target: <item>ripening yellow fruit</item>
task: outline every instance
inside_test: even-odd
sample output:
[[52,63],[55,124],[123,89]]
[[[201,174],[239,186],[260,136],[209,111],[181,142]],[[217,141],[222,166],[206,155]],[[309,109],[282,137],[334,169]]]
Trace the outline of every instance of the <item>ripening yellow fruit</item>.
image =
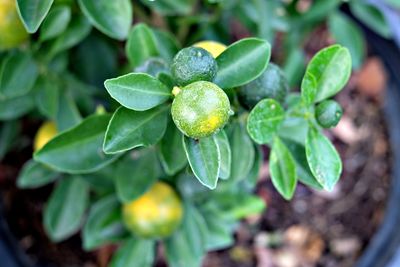
[[57,130],[56,126],[54,122],[49,121],[44,123],[43,123],[37,132],[37,133],[34,140],[34,151],[38,151],[40,149],[57,134]]
[[16,4],[16,0],[0,0],[0,51],[9,49],[17,47],[28,39],[28,34],[23,25],[18,14]]
[[227,47],[227,46],[218,42],[212,41],[202,41],[193,45],[193,46],[202,48],[206,50],[215,58],[219,56]]

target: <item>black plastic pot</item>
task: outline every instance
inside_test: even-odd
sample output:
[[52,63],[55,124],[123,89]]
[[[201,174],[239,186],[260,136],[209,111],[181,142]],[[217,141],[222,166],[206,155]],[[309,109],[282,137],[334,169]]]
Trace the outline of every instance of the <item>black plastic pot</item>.
[[[389,75],[389,81],[387,85],[385,109],[388,128],[393,156],[391,190],[386,209],[385,217],[383,223],[358,261],[356,267],[400,267],[400,210],[399,206],[400,202],[400,50],[394,42],[383,39],[365,28],[366,35],[373,53],[380,57],[384,62]],[[48,265],[33,266],[27,256],[25,255],[10,231],[5,220],[2,206],[0,200],[0,266],[9,267],[48,267]]]

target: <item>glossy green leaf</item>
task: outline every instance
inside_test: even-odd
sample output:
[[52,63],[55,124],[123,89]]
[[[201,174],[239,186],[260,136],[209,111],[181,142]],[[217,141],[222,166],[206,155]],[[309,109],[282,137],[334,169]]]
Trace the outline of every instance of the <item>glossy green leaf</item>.
[[210,189],[215,189],[217,184],[220,166],[221,164],[221,157],[219,148],[217,143],[213,136],[208,137],[197,140],[184,136],[183,137],[183,141],[186,154],[190,166],[193,172],[197,178],[200,182],[202,184]]
[[91,30],[91,26],[88,20],[84,16],[80,15],[74,15],[74,18],[70,22],[66,30],[52,42],[50,49],[50,55],[52,56],[56,54],[69,49],[80,43],[84,39],[88,36]]
[[57,127],[59,131],[63,131],[71,128],[75,126],[81,122],[82,118],[74,100],[69,92],[64,92],[59,94],[58,105],[58,110],[56,116],[56,121]]
[[245,179],[249,173],[253,165],[254,161],[255,153],[253,144],[250,138],[247,133],[245,127],[241,124],[237,123],[233,125],[232,131],[229,135],[230,142],[232,155],[231,168],[231,174],[230,178],[234,181],[239,181]]
[[103,195],[114,194],[115,192],[115,181],[117,177],[116,171],[118,163],[118,161],[115,162],[95,172],[89,173],[90,174],[85,174],[82,178],[90,185],[91,189],[92,190],[98,195],[105,196]]
[[190,13],[195,2],[194,0],[161,0],[155,1],[141,0],[142,3],[146,5],[153,10],[154,10],[161,14],[166,15],[186,15]]
[[186,154],[183,146],[182,139],[182,134],[179,130],[175,125],[172,120],[170,120],[167,127],[165,134],[163,138],[160,142],[158,152],[160,160],[164,169],[167,174],[171,176],[175,174],[186,166],[187,162]]
[[277,190],[286,200],[290,200],[293,196],[297,183],[296,165],[292,155],[283,142],[277,137],[274,140],[271,151],[269,161],[269,166],[271,178],[273,184]]
[[71,9],[66,6],[59,6],[52,9],[49,13],[45,20],[44,20],[40,30],[40,38],[39,36],[40,41],[44,41],[49,40],[58,36],[66,30],[71,19]]
[[132,153],[122,161],[118,165],[117,171],[116,186],[117,193],[119,200],[125,203],[133,201],[149,190],[151,186],[155,183],[160,175],[160,168],[154,149],[137,151]]
[[46,16],[49,11],[52,4],[53,4],[53,0],[16,0],[20,16],[25,27],[29,33],[35,33]]
[[281,141],[283,141],[288,149],[292,155],[296,163],[296,168],[298,180],[302,183],[311,187],[318,190],[323,189],[323,188],[320,183],[316,180],[311,171],[308,165],[306,156],[305,147],[302,145],[296,142],[292,141],[288,139],[284,139]]
[[165,85],[155,78],[147,74],[139,73],[131,73],[126,75],[111,79],[106,80],[104,84],[110,95],[123,106],[129,109],[140,111],[148,110],[168,100],[171,96],[171,92]]
[[143,146],[147,147],[155,144],[159,142],[165,133],[167,126],[168,112],[169,110],[168,106],[160,106],[149,110],[140,112],[127,109],[123,107],[118,108],[114,114],[108,126],[104,141],[103,148],[106,153],[116,153],[132,149],[136,147]]
[[250,136],[253,140],[259,144],[266,144],[270,142],[273,138],[277,131],[279,126],[282,122],[285,116],[285,113],[279,102],[273,99],[264,99],[257,104],[250,113],[247,122],[247,130]]
[[17,186],[20,188],[37,188],[52,182],[57,179],[60,175],[59,173],[37,162],[31,160],[26,162],[23,167],[17,179]]
[[64,240],[76,233],[79,229],[82,223],[84,213],[88,204],[89,196],[89,187],[83,180],[78,177],[68,177],[60,181],[60,182],[52,193],[44,210],[44,227],[48,235],[52,241],[57,242]]
[[169,267],[200,267],[203,258],[205,254],[205,247],[207,243],[206,239],[207,233],[207,227],[203,217],[195,207],[187,204],[184,211],[184,218],[181,226],[172,236],[165,240],[165,246],[167,262]]
[[157,29],[152,29],[156,42],[156,46],[158,50],[160,56],[165,60],[169,62],[172,61],[172,60],[175,55],[180,49],[180,45],[173,35],[171,33]]
[[255,156],[253,165],[249,172],[247,176],[243,181],[244,187],[250,190],[248,191],[253,191],[259,179],[260,174],[260,170],[262,166],[264,160],[263,153],[261,146],[256,146],[255,149]]
[[111,1],[107,0],[79,0],[78,2],[80,7],[82,11],[94,26],[99,30],[107,35],[111,37],[119,40],[123,40],[127,37],[133,18],[133,13],[132,4],[130,0],[115,0]]
[[314,102],[319,102],[334,95],[344,88],[350,77],[352,64],[350,53],[348,49],[339,45],[333,45],[319,51],[311,60],[308,66],[301,85],[302,97],[304,102],[309,105]]
[[35,94],[36,105],[41,113],[45,116],[50,119],[55,119],[58,113],[59,99],[60,90],[58,86],[58,83],[53,80],[49,78],[39,77],[36,83],[34,88]]
[[34,98],[32,94],[28,94],[20,97],[12,98],[5,100],[0,100],[0,120],[10,120],[18,118],[32,110],[34,108],[35,104]]
[[255,79],[263,73],[267,67],[270,58],[271,50],[270,44],[265,40],[254,38],[247,38],[236,42],[229,46],[222,54],[217,57],[218,71],[214,82],[223,89],[232,88],[243,85]]
[[20,121],[15,120],[15,121],[0,122],[0,162],[9,150],[10,151],[17,142],[18,138],[17,138],[21,130],[21,128]]
[[230,147],[229,140],[224,130],[220,130],[217,134],[213,135],[216,141],[219,148],[220,153],[221,161],[219,172],[219,177],[222,179],[227,179],[230,177],[231,167],[231,159],[232,155]]
[[154,35],[150,28],[146,24],[140,23],[134,26],[129,34],[125,49],[129,60],[132,66],[135,67],[139,66],[145,62],[149,58],[158,56],[158,52],[156,40]]
[[360,20],[368,27],[373,30],[377,33],[386,38],[390,38],[392,34],[389,26],[387,22],[383,13],[378,9],[374,6],[370,4],[365,1],[352,1],[348,4],[350,4],[350,8],[353,14]]
[[29,54],[20,52],[16,52],[18,53],[11,54],[5,59],[1,67],[0,74],[0,100],[2,100],[22,96],[28,93],[33,87],[38,75],[38,70],[37,66],[35,62]]
[[298,86],[304,74],[306,66],[305,60],[305,56],[304,52],[300,49],[296,47],[296,48],[291,49],[288,53],[288,55],[282,68],[285,74],[285,78],[287,76],[290,87],[293,87]]
[[342,163],[339,155],[335,148],[328,138],[326,137],[320,132],[317,129],[310,127],[308,133],[305,146],[306,151],[307,161],[312,173],[318,182],[322,185],[324,189],[329,190],[333,190],[333,188],[339,179],[342,171]]
[[41,149],[34,154],[34,159],[59,171],[70,173],[86,173],[93,172],[113,162],[119,155],[106,155],[101,151],[101,147],[110,115],[106,114],[102,115],[94,115],[87,118],[78,125],[68,130],[63,132],[54,138]]
[[155,245],[156,245],[154,240],[138,239],[131,238],[122,245],[113,256],[109,267],[149,267],[153,266],[155,258]]
[[348,48],[350,52],[352,59],[352,64],[354,69],[359,69],[363,63],[366,51],[366,46],[365,48],[366,41],[361,30],[358,25],[345,15],[339,12],[335,12],[329,16],[328,25],[331,33],[336,42]]
[[82,234],[83,242],[83,246],[85,250],[92,250],[101,246],[118,241],[127,236],[127,232],[124,227],[122,220],[121,204],[120,204],[115,196],[111,195],[112,196],[105,197],[94,203],[90,210],[87,220],[84,226]]

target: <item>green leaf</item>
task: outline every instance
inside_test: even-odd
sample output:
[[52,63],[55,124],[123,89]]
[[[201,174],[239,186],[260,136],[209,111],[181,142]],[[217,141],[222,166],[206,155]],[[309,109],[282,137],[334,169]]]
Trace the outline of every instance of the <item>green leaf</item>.
[[149,190],[151,187],[157,180],[161,173],[158,161],[157,160],[155,151],[152,149],[147,150],[135,151],[118,164],[116,183],[116,189],[119,200],[125,203],[133,201]]
[[26,162],[23,167],[17,179],[17,186],[20,188],[37,188],[52,182],[56,180],[60,175],[60,174],[49,168],[37,162],[31,160]]
[[379,9],[372,5],[363,1],[350,1],[350,8],[352,13],[368,27],[377,33],[386,38],[391,38],[392,34],[391,30],[386,20],[384,15]]
[[297,182],[296,165],[292,155],[283,142],[277,137],[274,140],[271,151],[269,161],[269,165],[272,183],[280,194],[287,200],[290,200],[293,196],[296,186]]
[[328,138],[326,137],[316,129],[310,126],[308,133],[305,146],[307,159],[308,163],[312,173],[318,182],[322,185],[324,189],[328,190],[332,190],[335,185],[339,179],[342,171],[342,163],[339,155],[335,148]]
[[59,6],[52,9],[44,21],[42,26],[40,30],[40,35],[39,40],[43,42],[54,38],[60,35],[66,30],[71,19],[71,9],[66,6]]
[[154,34],[146,24],[140,23],[134,26],[129,34],[125,49],[126,50],[126,54],[132,66],[135,67],[142,65],[147,59],[158,56],[159,55],[157,47],[158,47]]
[[0,120],[10,120],[18,118],[27,113],[34,108],[35,105],[34,98],[31,94],[28,94],[23,96],[9,99],[5,100],[0,100]]
[[93,172],[113,162],[120,155],[105,155],[101,150],[102,143],[110,115],[105,114],[103,115],[94,115],[87,118],[78,125],[69,130],[65,131],[58,135],[49,142],[40,150],[34,154],[34,159],[59,171],[69,173],[88,173]]
[[345,86],[349,79],[351,74],[351,68],[352,66],[350,53],[348,49],[339,45],[333,45],[319,51],[311,60],[308,66],[301,85],[302,97],[305,103],[309,104],[312,102],[319,102],[332,96],[339,92]]
[[232,156],[231,167],[231,175],[230,179],[237,182],[246,178],[250,171],[253,165],[254,161],[255,153],[253,144],[251,140],[246,131],[245,127],[239,123],[233,124],[233,128],[229,136],[231,147]]
[[86,224],[84,226],[82,234],[83,242],[83,246],[85,250],[91,250],[107,244],[116,242],[127,236],[127,233],[122,222],[122,217],[120,204],[115,196],[111,195],[103,198],[98,201],[91,207]]
[[127,36],[133,19],[133,11],[132,4],[130,0],[115,0],[111,1],[107,0],[79,0],[78,2],[80,7],[82,11],[85,15],[96,28],[105,34],[112,38],[120,40],[124,40]]
[[259,77],[266,69],[270,59],[271,49],[270,44],[265,40],[254,38],[247,38],[236,42],[231,45],[221,54],[217,57],[218,71],[214,83],[224,89],[237,87],[245,84]]
[[219,177],[222,179],[227,179],[230,177],[231,167],[231,159],[232,155],[230,147],[229,140],[224,130],[220,130],[217,134],[213,135],[216,141],[219,148],[221,160],[219,172]]
[[255,156],[253,165],[251,169],[247,176],[243,181],[244,187],[248,189],[249,191],[253,191],[258,181],[260,173],[260,169],[262,165],[264,160],[262,151],[261,146],[257,146],[255,149]]
[[111,79],[106,80],[104,84],[109,94],[117,101],[126,108],[139,111],[147,110],[166,102],[171,96],[171,92],[165,85],[155,78],[147,74],[139,73],[131,73],[126,75]]
[[194,206],[186,204],[184,212],[184,218],[181,226],[172,236],[165,240],[166,257],[169,267],[200,267],[203,258],[205,254],[205,247],[207,243],[206,239],[207,233],[207,227],[204,219]]
[[18,138],[17,138],[21,130],[20,122],[16,120],[14,121],[0,122],[0,162],[9,150],[10,151],[17,142],[15,141],[19,141]]
[[195,1],[193,0],[161,0],[155,1],[141,0],[142,3],[147,6],[152,10],[154,10],[159,13],[163,15],[185,15],[189,14],[192,9],[193,6]]
[[110,267],[149,267],[153,266],[155,258],[155,241],[151,240],[137,239],[131,238],[120,247],[114,255],[111,260]]
[[0,73],[0,100],[12,98],[25,95],[33,88],[35,82],[38,75],[38,69],[35,62],[30,55],[26,53],[18,52],[19,53],[10,54],[4,61],[1,68]]
[[158,154],[163,167],[166,173],[171,176],[175,174],[186,166],[187,160],[185,152],[182,141],[182,134],[179,130],[175,125],[172,120],[170,120],[167,127],[165,134],[159,145]]
[[277,131],[285,116],[285,113],[279,102],[273,99],[264,99],[257,104],[250,113],[247,122],[247,130],[250,136],[256,143],[261,144],[266,144],[270,142],[273,138]]
[[58,105],[58,110],[56,116],[56,121],[57,127],[59,131],[63,131],[71,128],[75,126],[81,122],[82,118],[74,100],[69,92],[65,92],[63,93],[59,94]]
[[44,228],[52,241],[57,242],[64,240],[76,233],[79,229],[82,223],[84,213],[87,207],[89,198],[89,189],[87,184],[78,177],[69,177],[60,181],[60,182],[52,193],[44,210]]
[[339,12],[335,12],[329,16],[328,23],[329,29],[334,38],[336,42],[348,48],[350,52],[352,59],[352,64],[354,69],[359,69],[363,63],[366,51],[366,46],[365,48],[366,41],[360,28],[349,18],[345,15]]
[[171,62],[176,53],[180,50],[181,46],[172,34],[168,32],[159,30],[157,29],[152,29],[156,42],[156,46],[161,57],[168,62]]
[[213,136],[208,137],[197,140],[184,136],[183,137],[183,142],[186,153],[187,158],[189,162],[191,168],[193,172],[201,184],[202,184],[210,189],[215,189],[217,184],[219,171],[221,162],[221,157],[219,148],[217,143]]
[[80,43],[84,39],[88,36],[91,30],[91,26],[88,20],[84,16],[80,15],[74,15],[74,18],[70,22],[66,30],[59,36],[55,39],[51,45],[50,49],[50,56],[53,56],[61,52],[69,49]]
[[29,33],[35,33],[46,16],[49,11],[52,4],[53,4],[53,0],[17,0],[17,4],[19,13],[23,23],[25,27]]
[[297,86],[300,82],[304,74],[305,68],[305,55],[302,49],[295,47],[297,48],[292,48],[288,53],[287,57],[283,66],[283,70],[285,74],[285,75],[288,79],[289,84],[291,88]]
[[324,188],[321,185],[315,178],[311,172],[311,171],[308,165],[306,156],[305,147],[302,145],[296,142],[292,141],[288,139],[284,139],[281,141],[283,141],[288,149],[291,153],[296,163],[296,168],[298,180],[304,184],[319,190]]
[[58,111],[59,101],[60,97],[59,96],[60,94],[58,84],[54,79],[39,77],[36,83],[34,88],[35,94],[36,105],[41,113],[49,119],[55,119],[57,115]]
[[136,147],[143,146],[147,147],[155,144],[159,142],[165,133],[167,125],[169,106],[160,106],[149,110],[140,112],[127,109],[123,107],[118,108],[110,120],[104,140],[103,149],[108,154],[116,153],[132,149]]

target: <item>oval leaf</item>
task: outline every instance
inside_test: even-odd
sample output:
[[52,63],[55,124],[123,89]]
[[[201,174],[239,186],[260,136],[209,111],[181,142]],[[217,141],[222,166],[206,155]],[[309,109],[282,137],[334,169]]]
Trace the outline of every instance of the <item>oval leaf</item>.
[[29,33],[35,33],[46,16],[49,11],[52,4],[53,4],[53,0],[17,0],[18,10],[21,17],[23,23],[25,27]]
[[155,241],[151,240],[139,239],[135,239],[131,238],[126,242],[118,250],[113,256],[109,267],[149,267],[153,266],[154,261],[155,257]]
[[342,171],[342,165],[340,157],[338,153],[333,145],[327,137],[326,137],[316,129],[311,126],[308,131],[305,147],[306,151],[307,161],[312,173],[318,182],[327,190],[332,190],[335,185],[339,179]]
[[40,112],[45,116],[50,119],[55,119],[57,115],[58,111],[59,103],[59,84],[52,79],[49,78],[39,77],[34,87],[35,97],[36,104]]
[[223,179],[227,179],[230,177],[231,167],[231,151],[229,141],[227,136],[224,130],[222,130],[215,134],[214,137],[215,139],[219,148],[220,153],[221,157],[221,162],[219,172],[219,177]]
[[141,112],[131,110],[121,107],[117,109],[109,123],[104,141],[103,148],[105,152],[110,154],[124,151],[141,146],[150,146],[156,144],[163,136],[167,127],[168,112],[168,106],[160,106],[153,109]]
[[79,5],[82,11],[89,19],[92,24],[99,30],[105,34],[113,38],[120,40],[124,40],[127,36],[133,19],[133,15],[132,4],[130,0],[112,0],[114,1],[106,0],[79,0]]
[[17,179],[17,186],[20,188],[37,188],[52,182],[58,178],[60,174],[41,164],[32,160],[30,160],[24,165]]
[[83,218],[84,213],[88,204],[89,194],[89,187],[83,180],[78,177],[69,177],[64,179],[60,182],[52,193],[46,206],[44,212],[44,227],[51,240],[55,242],[61,241],[75,234],[80,228]]
[[282,141],[277,137],[274,140],[271,151],[269,161],[269,166],[271,177],[272,182],[274,186],[277,190],[286,200],[290,200],[293,196],[297,183],[296,164],[290,152]]
[[41,149],[34,154],[34,159],[57,170],[68,173],[86,173],[93,172],[113,162],[119,155],[105,155],[101,150],[101,146],[110,116],[111,115],[94,115],[84,120],[77,126],[60,134],[54,138]]
[[348,49],[339,45],[333,45],[323,49],[316,54],[311,60],[307,67],[306,73],[301,84],[302,98],[306,104],[310,104],[314,102],[319,102],[334,95],[344,88],[350,77],[352,65],[350,53]]
[[117,199],[114,195],[112,195],[101,199],[94,204],[93,205],[89,213],[87,221],[85,225],[82,233],[83,241],[83,246],[85,250],[91,250],[97,248],[106,244],[118,241],[127,236],[127,233],[122,222],[122,218],[120,204]]
[[44,21],[40,31],[40,41],[44,41],[49,40],[58,36],[66,30],[71,19],[71,11],[69,7],[65,6],[58,6],[60,7],[56,7],[50,11],[48,15]]
[[222,88],[226,89],[228,88],[232,88],[243,85],[255,79],[263,73],[267,67],[270,57],[271,51],[270,44],[265,40],[254,38],[246,38],[232,44],[221,54],[217,57],[218,71],[214,82]]
[[155,151],[151,150],[143,150],[141,151],[136,151],[119,163],[117,171],[116,187],[118,198],[124,203],[132,201],[136,199],[149,190],[152,185],[156,182],[160,174],[160,168],[156,156]]
[[34,108],[35,104],[35,103],[33,95],[29,94],[20,97],[12,98],[5,100],[0,100],[0,120],[10,120],[18,118],[27,113]]
[[28,93],[33,87],[38,75],[38,70],[37,66],[35,62],[29,54],[19,52],[19,53],[12,54],[4,60],[1,70],[0,75],[0,99],[6,99],[15,97],[22,96]]
[[171,95],[170,90],[165,85],[155,78],[147,74],[139,73],[131,73],[126,75],[111,79],[106,80],[104,84],[109,94],[123,106],[129,109],[140,111],[148,110],[168,100]]
[[160,160],[164,169],[167,174],[171,176],[175,174],[186,166],[187,160],[185,152],[182,141],[182,134],[179,130],[175,125],[172,120],[170,120],[166,131],[164,136],[159,145],[159,150],[158,148],[159,156]]
[[156,40],[154,35],[150,28],[146,24],[140,23],[133,27],[129,35],[128,40],[125,47],[126,53],[132,66],[135,67],[139,66],[145,62],[148,59],[152,57],[158,56],[158,52]]
[[250,136],[256,143],[261,144],[266,144],[270,142],[273,138],[277,131],[279,126],[282,122],[285,116],[285,112],[281,106],[276,100],[272,99],[264,99],[257,104],[250,113],[248,118],[247,125],[247,130]]
[[184,146],[186,153],[187,158],[193,172],[201,184],[211,189],[215,189],[217,184],[219,171],[221,162],[220,153],[218,145],[216,141],[213,137],[208,137],[197,140],[184,136],[183,139]]

